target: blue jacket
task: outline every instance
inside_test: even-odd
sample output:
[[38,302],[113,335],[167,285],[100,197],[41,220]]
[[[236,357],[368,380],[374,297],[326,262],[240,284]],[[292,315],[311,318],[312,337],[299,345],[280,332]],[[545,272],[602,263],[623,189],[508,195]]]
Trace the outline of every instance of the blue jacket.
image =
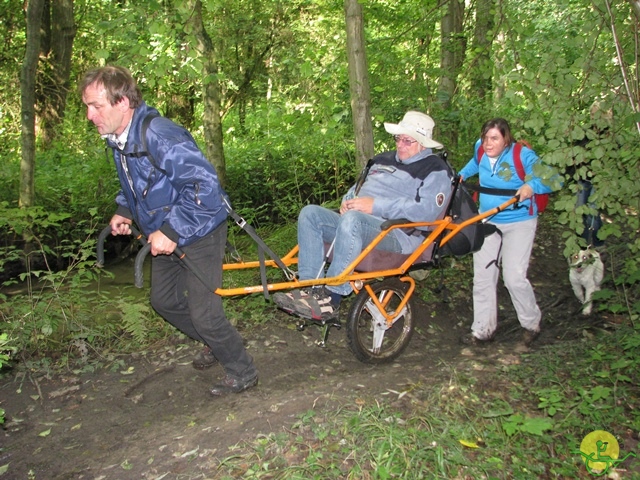
[[157,111],[143,103],[135,109],[124,150],[120,150],[115,143],[107,140],[107,144],[113,151],[113,157],[122,189],[116,197],[117,214],[133,220],[147,237],[158,229],[180,246],[188,245],[204,237],[227,219],[227,213],[221,197],[223,193],[215,169],[205,157],[188,131],[165,117],[154,118],[149,125],[146,134],[147,149],[153,159],[145,152],[141,138],[141,129],[144,118],[150,113],[159,115]]
[[[482,140],[478,140],[475,145],[473,157],[459,173],[466,180],[475,175],[479,174],[479,182],[482,187],[501,189],[507,189],[516,190],[526,183],[532,188],[535,194],[551,193],[552,189],[543,183],[542,179],[536,176],[533,171],[535,164],[539,162],[539,158],[534,151],[523,145],[520,157],[525,173],[525,182],[520,179],[515,168],[513,154],[513,144],[505,148],[492,168],[488,155],[485,152],[479,162],[477,157],[479,148]],[[510,223],[528,220],[538,215],[536,203],[532,198],[521,203],[518,208],[511,208],[501,212],[490,219],[492,223]],[[493,195],[480,193],[480,213],[490,210],[512,197]],[[533,210],[529,209],[533,203]]]
[[[373,216],[386,220],[405,218],[412,222],[426,222],[442,218],[452,192],[451,172],[446,163],[428,148],[404,161],[398,161],[396,151],[386,152],[375,156],[371,167],[358,195],[360,197],[373,197]],[[402,231],[396,230],[403,253],[412,253],[424,238],[420,236],[407,235]],[[345,199],[354,198],[355,185],[345,195]]]

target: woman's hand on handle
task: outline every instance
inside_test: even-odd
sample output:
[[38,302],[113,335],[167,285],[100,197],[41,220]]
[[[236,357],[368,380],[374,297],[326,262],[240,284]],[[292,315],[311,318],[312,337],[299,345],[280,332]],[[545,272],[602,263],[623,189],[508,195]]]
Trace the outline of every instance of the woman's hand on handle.
[[521,202],[527,199],[532,197],[534,193],[532,187],[527,184],[523,184],[517,191],[515,195],[519,200]]

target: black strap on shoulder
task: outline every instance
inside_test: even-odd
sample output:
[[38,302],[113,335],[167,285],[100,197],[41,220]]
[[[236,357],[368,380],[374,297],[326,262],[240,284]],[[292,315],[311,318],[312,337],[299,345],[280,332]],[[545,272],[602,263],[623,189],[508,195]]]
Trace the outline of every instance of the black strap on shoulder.
[[141,128],[141,138],[143,149],[142,153],[146,154],[150,157],[152,157],[150,152],[148,150],[146,134],[152,120],[155,118],[159,117],[159,115],[154,113],[149,113],[144,119]]
[[[463,184],[460,177],[455,173],[456,171],[448,160],[448,153],[444,150],[436,155],[443,161],[447,167],[449,174],[451,178],[451,192],[449,200],[445,210],[445,216],[451,215],[451,211],[454,203],[454,199],[459,189]],[[445,232],[444,231],[440,238],[441,240],[444,236]],[[439,247],[439,240],[436,245]]]
[[147,140],[147,131],[149,127],[152,120],[160,116],[154,112],[147,114],[142,123],[140,136],[142,145],[142,150],[138,151],[136,148],[136,151],[132,153],[126,155],[135,158],[148,157],[154,167],[158,168],[157,167],[156,161],[151,153],[148,149]]
[[371,160],[370,158],[361,172],[356,182],[355,186],[354,195],[356,195],[357,196],[368,175],[369,171],[374,163],[373,157]]

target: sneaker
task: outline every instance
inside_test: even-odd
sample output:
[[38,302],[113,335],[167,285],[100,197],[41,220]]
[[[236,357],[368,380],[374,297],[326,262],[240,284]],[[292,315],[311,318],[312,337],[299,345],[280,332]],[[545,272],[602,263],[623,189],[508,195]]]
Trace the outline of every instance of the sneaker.
[[529,330],[525,329],[522,338],[523,343],[528,347],[535,341],[540,334],[540,330]]
[[218,362],[216,358],[209,347],[205,346],[201,352],[200,352],[193,358],[192,365],[195,369],[201,370],[210,367],[214,365]]
[[273,300],[279,308],[289,313],[314,320],[325,321],[337,318],[339,310],[338,306],[334,305],[331,300],[331,296],[323,287],[318,288],[295,290],[286,293],[282,292],[276,292],[273,296]]
[[485,339],[481,339],[475,336],[471,333],[468,333],[460,337],[460,342],[465,345],[472,346],[478,346],[485,345],[493,340],[494,336],[492,335]]
[[254,376],[242,381],[229,375],[227,375],[218,383],[211,388],[210,394],[214,396],[222,396],[231,393],[239,393],[258,384],[258,376],[256,373]]

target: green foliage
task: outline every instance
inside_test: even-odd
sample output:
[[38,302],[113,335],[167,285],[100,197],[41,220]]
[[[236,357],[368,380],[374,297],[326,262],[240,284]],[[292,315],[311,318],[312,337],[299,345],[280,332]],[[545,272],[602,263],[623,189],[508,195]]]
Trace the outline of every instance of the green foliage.
[[73,220],[66,227],[70,236],[77,236],[79,232],[73,231],[76,223],[96,216],[98,221],[106,223],[113,213],[115,206],[114,199],[120,188],[110,152],[106,154],[104,142],[92,131],[81,136],[74,136],[70,143],[68,138],[57,141],[46,150],[38,155],[36,169],[38,173],[36,179],[36,197],[37,205],[48,211],[57,212],[70,212]]
[[508,436],[512,436],[518,432],[531,434],[540,436],[553,427],[553,422],[547,418],[533,417],[526,417],[520,414],[516,414],[510,416],[502,422],[502,426],[505,432]]
[[11,342],[6,333],[0,333],[0,369],[7,363],[10,357],[10,354],[13,349],[11,346]]
[[[54,251],[47,247],[42,232],[59,229],[69,216],[43,213],[42,209],[4,209],[0,218],[4,223],[4,227],[19,236],[28,238],[28,256],[16,249],[6,249],[6,255],[0,256],[0,272],[9,262],[22,261],[26,266],[26,271],[4,282],[3,286],[12,293],[3,296],[3,302],[0,308],[0,329],[10,336],[18,358],[24,361],[44,359],[49,355],[60,360],[60,366],[69,363],[87,363],[90,350],[95,352],[115,347],[121,352],[147,344],[164,335],[161,318],[149,311],[146,300],[135,299],[130,296],[101,292],[99,285],[104,272],[95,266],[95,257],[97,230],[95,220],[77,223],[84,233],[82,240],[64,239]],[[88,289],[97,292],[94,296],[87,296]],[[52,258],[62,262],[59,266]]]
[[152,315],[152,310],[147,303],[143,303],[135,302],[132,296],[118,298],[116,303],[116,307],[122,314],[123,330],[129,334],[137,344],[145,344],[149,335],[149,329],[148,325]]
[[[320,204],[340,199],[352,183],[356,175],[354,164],[344,150],[344,145],[335,139],[346,134],[347,127],[342,119],[325,118],[312,111],[298,113],[293,112],[279,116],[279,122],[270,128],[260,123],[265,120],[251,114],[248,118],[257,128],[268,133],[254,142],[247,137],[231,140],[226,150],[228,158],[227,172],[228,178],[227,190],[236,209],[254,224],[261,225],[295,220],[301,208],[308,203]],[[325,128],[318,128],[323,123]]]

